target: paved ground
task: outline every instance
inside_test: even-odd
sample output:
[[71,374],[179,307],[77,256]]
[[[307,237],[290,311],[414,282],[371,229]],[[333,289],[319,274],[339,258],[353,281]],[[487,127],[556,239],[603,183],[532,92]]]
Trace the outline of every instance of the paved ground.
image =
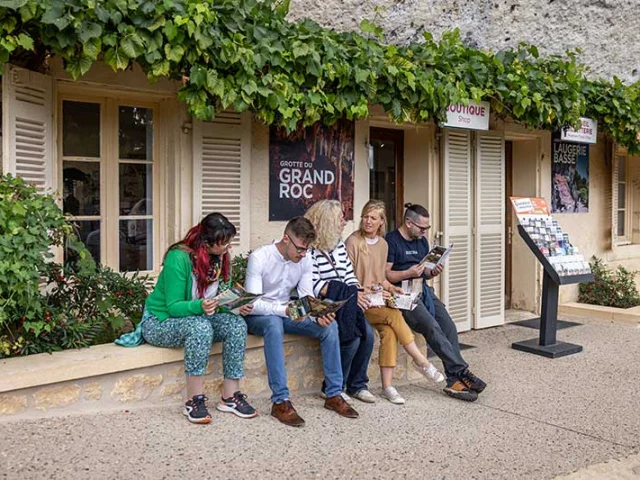
[[3,423],[0,436],[0,477],[5,478],[236,478],[439,478],[544,479],[578,472],[567,478],[633,478],[640,475],[640,413],[639,389],[640,327],[588,323],[558,332],[561,339],[585,346],[583,353],[553,361],[510,349],[510,342],[534,337],[538,331],[512,325],[463,335],[462,342],[478,346],[463,353],[475,371],[491,384],[477,403],[468,404],[447,398],[436,388],[420,383],[400,388],[409,403],[398,407],[382,401],[374,405],[357,404],[362,417],[357,420],[343,419],[323,408],[320,400],[309,395],[293,399],[308,426],[299,430],[282,426],[268,415],[268,399],[254,401],[264,414],[255,420],[243,420],[217,411],[210,426],[189,425],[177,408],[147,409]]

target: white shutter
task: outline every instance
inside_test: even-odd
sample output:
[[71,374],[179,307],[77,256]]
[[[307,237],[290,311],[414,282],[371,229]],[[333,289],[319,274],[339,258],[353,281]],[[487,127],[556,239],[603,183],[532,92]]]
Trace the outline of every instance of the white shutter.
[[471,182],[472,177],[471,162],[471,136],[469,131],[444,129],[443,186],[443,217],[444,245],[455,244],[442,277],[443,287],[443,300],[459,331],[469,330],[471,326],[472,311],[471,307],[473,270],[472,251],[473,238],[472,231],[473,222],[471,204],[472,197]]
[[483,328],[504,324],[504,289],[505,247],[504,242],[505,220],[504,140],[501,134],[490,132],[476,132],[476,197],[475,206],[476,210],[475,303],[474,328]]
[[195,121],[193,133],[194,173],[194,223],[198,222],[206,215],[213,212],[219,212],[226,216],[236,227],[238,234],[233,242],[235,254],[249,251],[250,197],[249,193],[251,136],[251,118],[249,113],[222,112],[211,122]]
[[618,153],[614,146],[612,157],[612,169],[611,200],[611,249],[613,250],[617,247],[618,239],[617,233],[618,229],[618,205],[619,201],[618,196],[618,188],[619,168]]
[[53,147],[54,137],[53,124],[53,81],[51,77],[6,64],[3,73],[2,104],[3,109],[2,166],[3,173],[9,173],[23,178],[28,182],[35,185],[42,194],[55,186],[53,174],[54,170]]

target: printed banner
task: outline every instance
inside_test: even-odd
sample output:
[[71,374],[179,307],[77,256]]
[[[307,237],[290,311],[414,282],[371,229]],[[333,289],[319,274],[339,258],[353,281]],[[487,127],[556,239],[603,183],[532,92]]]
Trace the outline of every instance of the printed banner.
[[552,213],[575,213],[588,212],[589,196],[589,145],[563,141],[555,134],[552,144]]
[[354,121],[342,120],[331,126],[317,123],[310,127],[302,128],[288,135],[284,129],[271,126],[270,131],[269,160],[270,170],[270,184],[269,221],[288,220],[297,215],[303,215],[312,204],[323,199],[336,199],[342,203],[346,220],[353,220],[354,184]]

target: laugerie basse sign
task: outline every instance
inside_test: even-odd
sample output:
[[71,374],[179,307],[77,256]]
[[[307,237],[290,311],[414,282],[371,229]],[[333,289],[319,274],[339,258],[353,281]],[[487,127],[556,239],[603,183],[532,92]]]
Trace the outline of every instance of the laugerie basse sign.
[[479,102],[469,101],[469,105],[450,105],[447,109],[447,121],[443,124],[444,126],[478,130],[489,130],[489,121],[490,107],[489,103],[483,101]]

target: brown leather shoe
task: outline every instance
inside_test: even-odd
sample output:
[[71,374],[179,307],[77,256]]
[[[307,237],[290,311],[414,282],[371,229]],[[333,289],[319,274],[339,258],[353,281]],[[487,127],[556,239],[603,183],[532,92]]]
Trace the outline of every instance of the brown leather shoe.
[[326,399],[324,406],[327,409],[332,410],[336,412],[340,415],[344,417],[351,418],[358,418],[359,416],[358,412],[353,408],[345,401],[341,395],[337,395]]
[[305,425],[305,421],[299,416],[289,400],[286,400],[280,403],[273,403],[271,411],[271,415],[281,422],[287,425],[295,427],[300,427]]

